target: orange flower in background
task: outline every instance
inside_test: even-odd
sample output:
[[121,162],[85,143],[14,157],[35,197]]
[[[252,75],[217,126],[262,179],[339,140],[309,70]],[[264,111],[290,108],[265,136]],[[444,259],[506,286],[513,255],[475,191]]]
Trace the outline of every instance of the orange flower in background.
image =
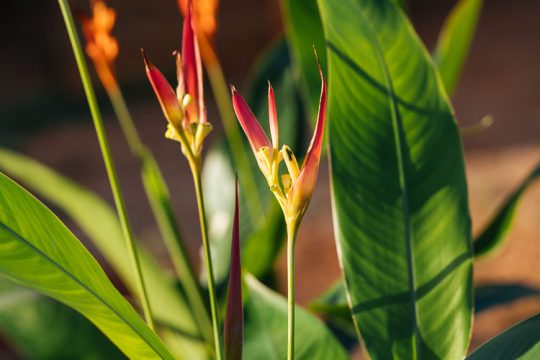
[[114,26],[116,18],[116,12],[111,8],[107,7],[104,1],[96,0],[92,2],[92,17],[81,16],[82,29],[87,42],[86,51],[87,55],[91,58],[95,66],[98,75],[105,88],[109,89],[117,87],[113,66],[119,51],[118,42],[110,33]]
[[190,6],[192,6],[192,10],[194,23],[201,49],[203,59],[206,65],[212,65],[217,63],[217,55],[213,44],[214,42],[214,37],[217,27],[217,18],[216,18],[219,0],[197,0],[191,5],[192,1],[186,0],[178,0],[178,6],[183,16],[186,17]]
[[[217,27],[217,22],[216,17],[219,1],[217,0],[196,0],[193,5],[193,13],[195,25],[198,34],[204,36],[210,41],[212,41]],[[184,17],[187,17],[188,7],[188,0],[178,0],[178,5]]]

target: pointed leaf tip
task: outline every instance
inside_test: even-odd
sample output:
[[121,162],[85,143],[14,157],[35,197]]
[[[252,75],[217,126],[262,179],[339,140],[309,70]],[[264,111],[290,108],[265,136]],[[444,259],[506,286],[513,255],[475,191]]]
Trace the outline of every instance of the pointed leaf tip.
[[243,334],[243,314],[242,291],[241,269],[240,248],[239,224],[238,180],[236,177],[235,190],[235,209],[231,248],[231,255],[230,270],[228,288],[228,294],[224,332],[225,360],[242,360]]

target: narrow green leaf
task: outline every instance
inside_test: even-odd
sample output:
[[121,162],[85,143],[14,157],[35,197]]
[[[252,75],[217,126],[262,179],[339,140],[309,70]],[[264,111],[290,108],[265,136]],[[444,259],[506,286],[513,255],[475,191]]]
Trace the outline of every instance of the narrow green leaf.
[[373,359],[402,358],[463,358],[470,338],[472,314],[472,245],[463,156],[459,134],[450,105],[429,56],[405,15],[392,2],[376,0],[318,0],[327,39],[330,93],[328,115],[334,225],[350,306],[369,353]]
[[505,305],[521,299],[533,297],[540,297],[540,289],[535,288],[515,283],[511,283],[509,284],[486,284],[478,285],[475,289],[475,312],[478,313],[489,309],[496,306]]
[[509,359],[532,360],[540,359],[540,314],[528,319],[513,326],[489,341],[483,345],[466,358],[469,360],[505,360]]
[[55,215],[30,194],[6,176],[0,173],[0,273],[19,283],[56,299],[77,310],[91,321],[115,343],[128,357],[144,359],[174,359],[154,332],[150,330],[129,304],[112,285],[98,263],[76,238],[59,220]]
[[[136,291],[136,285],[128,258],[125,254],[126,246],[123,240],[121,229],[114,210],[100,197],[34,160],[6,149],[0,149],[0,169],[9,173],[43,198],[66,213],[87,235],[132,291]],[[168,326],[172,332],[168,338],[178,343],[181,353],[202,356],[206,352],[206,348],[200,336],[192,315],[184,299],[177,288],[173,280],[167,277],[156,262],[143,248],[138,248],[140,261],[147,284],[148,290],[152,297],[151,305],[153,313],[158,324]]]
[[231,255],[226,312],[224,327],[225,360],[242,360],[243,335],[243,313],[242,290],[242,271],[240,253],[239,205],[238,192],[238,181],[236,181],[235,202],[235,210],[233,224]]
[[[283,330],[287,328],[287,304],[286,299],[267,288],[249,274],[244,277],[249,291],[246,297],[245,310],[245,334],[244,357],[248,359],[267,360],[285,359],[287,352],[287,332]],[[295,349],[295,360],[337,360],[348,359],[347,353],[321,321],[297,305],[295,330],[296,334]]]
[[457,86],[461,72],[470,49],[482,8],[483,0],[459,0],[450,13],[443,26],[438,40],[436,49],[433,55],[433,58],[439,70],[442,79],[448,94],[452,94]]
[[509,197],[504,203],[497,213],[481,233],[477,237],[474,242],[474,251],[475,257],[480,258],[493,253],[503,245],[507,237],[515,218],[515,215],[521,199],[523,195],[530,185],[540,178],[540,165],[538,165],[526,178],[523,182]]
[[27,288],[15,284],[4,277],[0,277],[0,332],[4,338],[12,346],[26,359],[65,359],[98,360],[105,359],[110,360],[125,359],[124,355],[89,321],[74,310],[56,301]]
[[316,0],[281,0],[286,26],[287,39],[292,53],[294,74],[300,85],[302,97],[304,101],[305,107],[309,110],[308,114],[308,118],[315,121],[319,105],[320,79],[319,71],[313,57],[313,46],[319,50],[319,55],[322,68],[326,71],[326,53],[321,50],[325,48],[324,35]]

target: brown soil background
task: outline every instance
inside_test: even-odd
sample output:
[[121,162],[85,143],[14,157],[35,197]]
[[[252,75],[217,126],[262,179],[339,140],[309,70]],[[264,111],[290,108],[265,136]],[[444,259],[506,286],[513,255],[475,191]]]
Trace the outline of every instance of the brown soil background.
[[[465,148],[470,204],[475,234],[487,222],[505,198],[540,160],[540,50],[538,39],[540,32],[540,2],[521,0],[511,1],[491,0],[486,3],[472,51],[453,101],[460,124],[472,124],[486,114],[494,115],[495,124],[485,132],[465,140]],[[82,94],[68,45],[55,4],[35,4],[41,12],[28,14],[16,4],[11,4],[16,14],[23,14],[41,30],[48,29],[46,33],[27,29],[13,15],[3,21],[0,39],[6,36],[4,27],[11,31],[0,61],[2,76],[7,79],[0,94],[0,106],[50,88],[52,82],[78,96]],[[21,151],[43,162],[112,200],[89,114],[42,127],[38,131],[17,134],[15,145]],[[124,50],[119,59],[120,80],[147,87],[136,50],[142,44],[162,67],[173,66],[168,56],[179,40],[178,19],[173,0],[151,1],[111,2],[120,12],[118,35]],[[226,73],[236,83],[241,83],[246,74],[245,70],[263,46],[281,32],[279,7],[276,1],[223,0],[221,5],[218,43]],[[323,291],[339,277],[339,270],[331,224],[327,172],[322,170],[316,193],[300,232],[297,254],[297,298],[303,305]],[[540,185],[536,184],[528,190],[521,204],[508,244],[497,254],[475,265],[475,282],[520,283],[540,288],[540,247],[538,236],[540,229]],[[163,140],[164,122],[148,87],[144,100],[128,101],[144,140],[153,150],[170,185],[177,212],[194,259],[198,251],[199,237],[192,186],[188,171],[174,144]],[[106,123],[131,216],[137,232],[144,239],[156,233],[138,176],[137,166],[128,153],[119,128],[110,113],[105,113]],[[540,311],[540,298],[523,300],[484,312],[475,319],[471,350],[511,324]],[[454,1],[411,1],[413,22],[430,49],[434,43],[442,20]],[[161,244],[151,243],[152,250],[166,261]],[[21,46],[20,41],[31,35],[35,47]],[[285,273],[284,258],[280,258],[277,268],[282,277]],[[211,119],[216,109],[210,108]],[[5,84],[13,84],[8,92]]]

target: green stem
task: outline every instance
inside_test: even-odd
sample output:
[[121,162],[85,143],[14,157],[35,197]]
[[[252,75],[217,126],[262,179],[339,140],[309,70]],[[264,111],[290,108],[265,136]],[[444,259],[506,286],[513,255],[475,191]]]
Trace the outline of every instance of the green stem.
[[258,214],[263,214],[262,199],[252,173],[246,150],[243,144],[241,133],[237,124],[231,102],[229,91],[222,69],[216,58],[216,61],[206,65],[209,81],[215,98],[227,141],[235,167],[239,173],[239,178],[245,190],[245,194],[251,194],[247,200],[250,219],[253,224],[257,224]]
[[111,154],[102,119],[94,92],[84,56],[76,30],[73,18],[67,0],[58,0],[62,13],[73,50],[92,116],[98,139],[104,161],[122,229],[127,245],[128,252],[136,279],[140,300],[148,326],[154,330],[154,326],[145,284],[140,268],[139,259],[135,245],[133,234],[129,222],[114,163]]
[[288,333],[287,342],[288,346],[287,351],[287,360],[294,360],[294,336],[295,314],[294,280],[294,249],[296,237],[298,229],[296,222],[291,223],[287,223],[287,271],[288,303]]
[[167,185],[153,156],[142,143],[120,88],[117,86],[110,89],[106,89],[111,102],[131,151],[141,162],[141,172],[146,195],[150,203],[153,214],[172,261],[176,274],[184,289],[188,301],[193,312],[202,335],[208,343],[212,343],[212,330],[210,320],[203,297],[179,228],[177,224],[171,204]]
[[212,321],[213,329],[216,360],[221,360],[223,355],[221,341],[219,316],[217,308],[217,304],[216,295],[214,275],[210,247],[208,236],[208,228],[206,220],[206,216],[201,181],[201,167],[200,158],[190,156],[188,159],[192,173],[196,192],[197,203],[199,212],[199,217],[204,254],[205,264],[206,268]]

